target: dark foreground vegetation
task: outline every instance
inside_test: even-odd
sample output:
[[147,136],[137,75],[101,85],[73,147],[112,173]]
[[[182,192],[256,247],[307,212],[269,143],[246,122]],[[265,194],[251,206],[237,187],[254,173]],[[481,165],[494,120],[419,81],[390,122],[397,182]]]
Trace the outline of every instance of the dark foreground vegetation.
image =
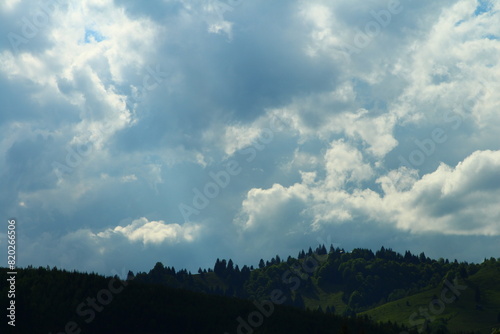
[[[165,333],[340,333],[398,333],[403,329],[393,324],[372,322],[366,317],[344,317],[317,311],[307,311],[292,307],[276,305],[268,300],[256,302],[222,296],[212,295],[162,286],[131,281],[122,281],[115,278],[96,275],[38,268],[18,270],[16,289],[18,293],[16,297],[17,313],[15,330],[2,321],[2,333]],[[2,283],[2,305],[6,305],[6,286]],[[2,269],[2,276],[5,283],[6,270]]]

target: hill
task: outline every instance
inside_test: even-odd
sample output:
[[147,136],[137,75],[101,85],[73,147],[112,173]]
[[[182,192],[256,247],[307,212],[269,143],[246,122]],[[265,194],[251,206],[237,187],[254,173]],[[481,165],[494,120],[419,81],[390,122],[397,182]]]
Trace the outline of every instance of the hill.
[[[383,247],[375,253],[367,249],[355,249],[350,252],[330,247],[329,252],[323,244],[314,250],[301,251],[296,258],[290,257],[285,261],[277,256],[269,261],[261,260],[257,269],[245,266],[241,269],[231,261],[217,259],[213,269],[200,270],[194,275],[184,270],[177,271],[173,268],[165,267],[159,262],[149,273],[137,273],[135,280],[214,294],[250,299],[267,298],[276,289],[284,292],[285,304],[301,308],[347,316],[358,314],[366,315],[376,320],[391,321],[420,330],[426,328],[430,331],[446,333],[463,331],[489,333],[495,326],[499,327],[500,307],[500,260],[492,258],[480,264],[427,258],[423,252],[417,256],[408,251],[403,255]],[[442,300],[441,295],[444,289],[457,291],[456,301],[448,291],[444,296],[449,303]]]
[[[490,334],[494,327],[500,327],[500,260],[491,258],[479,264],[428,258],[423,252],[418,256],[407,252],[403,255],[383,247],[375,253],[367,249],[355,249],[350,252],[321,245],[314,250],[301,251],[296,258],[289,257],[284,261],[278,256],[268,261],[260,260],[258,268],[236,265],[230,260],[216,260],[213,269],[199,269],[196,274],[166,266],[159,262],[149,272],[129,273],[126,278],[106,277],[92,273],[82,273],[46,268],[33,268],[19,269],[16,278],[16,329],[15,333],[47,332],[52,333],[107,333],[112,332],[135,333],[299,333],[471,333]],[[4,306],[8,303],[7,269],[0,269],[0,300]],[[13,330],[5,322],[0,326]]]
[[460,288],[457,294],[453,293],[448,285],[444,284],[410,296],[391,302],[362,313],[375,320],[387,321],[389,320],[408,325],[415,324],[418,329],[429,327],[434,329],[447,327],[451,332],[468,331],[484,334],[489,334],[494,327],[500,327],[500,287],[499,283],[500,269],[498,263],[486,261],[477,273],[459,282]]
[[[133,280],[121,280],[117,277],[106,277],[95,274],[81,273],[40,267],[36,268],[19,269],[16,278],[16,328],[8,326],[4,320],[0,326],[3,333],[124,333],[128,334],[179,333],[371,333],[398,334],[403,328],[393,324],[372,322],[366,317],[345,317],[314,311],[307,311],[292,307],[280,305],[284,297],[277,292],[268,298],[252,302],[236,298],[206,294],[154,284],[143,283]],[[6,305],[8,287],[6,283],[7,269],[0,269],[2,277],[0,282],[1,304]]]

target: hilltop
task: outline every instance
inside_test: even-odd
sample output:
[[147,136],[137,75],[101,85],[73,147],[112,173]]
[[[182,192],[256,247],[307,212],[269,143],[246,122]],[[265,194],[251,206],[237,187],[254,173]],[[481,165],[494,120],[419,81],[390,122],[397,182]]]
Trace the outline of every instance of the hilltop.
[[[424,253],[415,255],[407,251],[404,255],[383,247],[375,252],[368,249],[355,249],[350,252],[337,248],[320,245],[315,250],[301,251],[296,258],[290,256],[284,261],[278,256],[266,261],[260,259],[258,268],[235,265],[232,260],[216,259],[213,269],[199,269],[196,274],[157,263],[149,272],[128,273],[127,277],[107,277],[92,273],[69,272],[55,268],[19,268],[16,282],[18,325],[19,332],[77,333],[81,332],[104,333],[114,332],[133,333],[302,333],[306,332],[325,333],[458,333],[491,334],[494,327],[500,327],[500,259],[486,259],[480,264],[428,258]],[[0,281],[1,301],[7,302],[7,289],[6,278]],[[5,276],[8,269],[0,269]]]
[[[447,332],[468,331],[489,334],[494,327],[500,327],[500,261],[494,258],[486,259],[481,264],[453,261],[446,259],[431,259],[423,253],[415,255],[408,251],[404,255],[383,247],[375,252],[368,249],[355,249],[350,252],[330,246],[329,250],[323,245],[319,245],[315,250],[301,251],[296,258],[289,257],[284,261],[278,256],[266,261],[261,258],[258,268],[244,266],[240,269],[232,260],[217,259],[213,268],[198,270],[198,274],[192,274],[184,270],[177,271],[172,267],[165,267],[160,261],[147,273],[136,273],[136,281],[159,284],[213,294],[249,299],[269,298],[274,290],[282,291],[286,305],[344,316],[365,315],[377,321],[390,321],[419,330],[424,329]],[[457,293],[450,295],[451,289]]]

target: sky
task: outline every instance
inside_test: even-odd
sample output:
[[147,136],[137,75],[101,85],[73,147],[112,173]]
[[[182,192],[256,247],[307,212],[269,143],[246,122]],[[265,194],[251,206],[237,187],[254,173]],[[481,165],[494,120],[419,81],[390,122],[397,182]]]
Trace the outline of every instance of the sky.
[[[0,211],[4,220],[17,219],[17,266],[46,266],[107,274],[150,270],[156,262],[190,270],[212,267],[217,258],[231,258],[237,265],[256,265],[261,258],[296,256],[300,250],[323,244],[344,248],[385,248],[471,262],[500,256],[500,1],[466,0],[415,1],[407,0],[276,0],[78,0],[7,0],[0,3]],[[7,226],[0,231],[0,244],[7,246]]]

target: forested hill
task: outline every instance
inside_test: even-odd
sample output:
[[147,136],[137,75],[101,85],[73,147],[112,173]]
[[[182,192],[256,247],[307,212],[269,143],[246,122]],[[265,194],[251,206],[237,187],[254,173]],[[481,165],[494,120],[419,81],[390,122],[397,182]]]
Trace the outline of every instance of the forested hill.
[[[496,259],[492,258],[481,265],[442,259],[432,260],[423,253],[417,256],[407,252],[403,255],[383,247],[375,253],[367,249],[355,249],[350,253],[342,249],[330,247],[329,252],[323,244],[315,250],[301,251],[296,258],[289,257],[284,261],[278,256],[267,261],[260,260],[258,268],[244,266],[240,269],[232,260],[217,259],[213,268],[198,270],[198,274],[194,275],[186,270],[177,270],[159,262],[147,273],[139,272],[135,276],[136,281],[160,284],[203,292],[245,298],[260,298],[268,296],[274,288],[278,288],[290,292],[286,303],[304,307],[303,301],[295,301],[302,296],[312,296],[315,287],[331,290],[342,290],[343,300],[352,310],[361,310],[415,293],[427,288],[436,286],[447,280],[464,279],[476,273],[481,267],[491,263],[496,263]],[[130,271],[128,275],[135,275]]]
[[[104,333],[143,334],[220,333],[362,333],[399,334],[405,329],[390,323],[374,323],[366,317],[346,317],[315,311],[306,311],[293,307],[281,305],[282,296],[276,294],[270,299],[251,301],[184,290],[161,285],[144,283],[133,280],[121,280],[117,277],[106,277],[94,274],[81,273],[41,268],[17,269],[16,286],[16,327],[10,327],[5,319],[0,326],[0,333],[90,333],[97,334]],[[1,305],[7,305],[7,288],[6,281],[7,269],[0,269],[2,278],[0,282]]]
[[[257,268],[235,265],[232,260],[217,259],[213,268],[201,269],[195,274],[158,263],[149,272],[129,273],[127,277],[106,277],[92,273],[69,272],[55,268],[34,268],[18,269],[15,286],[16,300],[16,330],[2,322],[0,333],[221,333],[382,333],[387,334],[428,333],[435,334],[458,333],[491,334],[496,326],[500,329],[500,259],[491,258],[479,264],[428,258],[423,252],[417,256],[406,251],[404,255],[383,247],[375,253],[367,249],[355,249],[350,252],[321,245],[314,250],[301,251],[296,258],[261,260]],[[7,305],[9,288],[6,269],[0,269],[0,305]]]
[[[466,298],[460,299],[437,317],[426,317],[420,314],[412,321],[407,320],[418,308],[405,302],[406,313],[383,315],[384,320],[399,320],[400,324],[412,325],[426,322],[426,327],[446,328],[450,326],[471,330],[486,328],[482,333],[489,333],[494,326],[500,327],[500,259],[491,258],[479,264],[443,259],[431,259],[423,253],[416,255],[408,251],[402,254],[383,247],[376,252],[366,249],[355,249],[350,252],[337,248],[320,245],[315,250],[301,251],[296,258],[288,257],[285,261],[278,256],[266,261],[260,260],[258,268],[244,266],[240,268],[231,260],[217,259],[213,268],[198,270],[198,274],[194,274],[158,263],[147,273],[137,273],[135,277],[136,281],[161,284],[168,286],[213,294],[250,299],[268,298],[276,290],[282,291],[285,299],[284,304],[323,312],[349,316],[362,312],[371,316],[370,311],[389,303],[413,296],[425,296],[422,305],[426,307],[433,300],[434,293],[427,297],[426,293],[436,290],[438,294],[449,286],[467,287]],[[483,313],[475,322],[473,319],[463,326],[458,321],[455,309],[460,307],[473,313],[481,309]],[[488,281],[482,284],[478,278],[487,275]]]

